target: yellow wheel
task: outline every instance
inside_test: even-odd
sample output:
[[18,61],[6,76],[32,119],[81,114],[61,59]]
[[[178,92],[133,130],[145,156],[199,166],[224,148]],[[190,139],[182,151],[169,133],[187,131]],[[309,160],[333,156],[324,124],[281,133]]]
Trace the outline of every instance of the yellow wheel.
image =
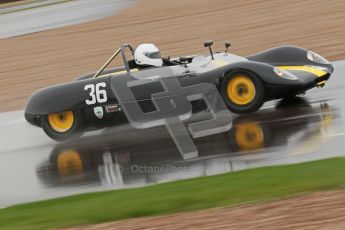
[[78,152],[74,150],[69,150],[62,152],[58,155],[57,162],[57,168],[60,176],[64,177],[65,176],[77,175],[82,174],[84,169],[82,160]]
[[72,111],[68,111],[64,112],[51,114],[48,115],[48,120],[49,124],[54,131],[61,133],[66,132],[72,128],[74,121],[74,115]]
[[265,93],[263,83],[254,73],[243,70],[237,72],[233,72],[225,76],[221,81],[221,85],[220,90],[225,103],[229,109],[233,112],[241,114],[253,112],[260,108],[264,102],[265,98]]
[[235,140],[237,145],[241,151],[247,151],[259,149],[264,147],[264,134],[262,129],[261,126],[256,123],[251,122],[247,123],[240,124],[236,127],[235,136]]
[[238,105],[246,105],[253,101],[255,97],[256,92],[254,84],[251,79],[247,78],[249,77],[239,75],[233,78],[228,82],[227,89],[227,95],[229,99],[230,100],[234,103]]
[[65,111],[64,112],[54,113],[46,115],[41,117],[41,125],[46,134],[53,139],[58,141],[62,141],[70,138],[78,136],[82,134],[83,122],[83,117],[80,111]]

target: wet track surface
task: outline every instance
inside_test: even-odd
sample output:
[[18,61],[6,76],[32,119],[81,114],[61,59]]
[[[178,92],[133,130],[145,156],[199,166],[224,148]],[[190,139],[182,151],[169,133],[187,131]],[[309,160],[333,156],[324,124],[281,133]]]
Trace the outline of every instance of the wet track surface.
[[24,122],[23,111],[0,114],[0,138],[1,142],[0,159],[0,207],[26,202],[85,192],[140,186],[193,177],[216,174],[263,166],[302,162],[338,156],[345,156],[343,149],[345,137],[345,100],[343,96],[345,91],[345,62],[337,62],[335,73],[324,88],[311,90],[301,99],[268,102],[258,113],[234,117],[232,127],[229,131],[194,139],[199,154],[194,158],[186,159],[180,154],[165,127],[142,130],[136,130],[127,125],[116,129],[109,129],[90,133],[82,138],[68,143],[56,143],[51,140],[39,129]]

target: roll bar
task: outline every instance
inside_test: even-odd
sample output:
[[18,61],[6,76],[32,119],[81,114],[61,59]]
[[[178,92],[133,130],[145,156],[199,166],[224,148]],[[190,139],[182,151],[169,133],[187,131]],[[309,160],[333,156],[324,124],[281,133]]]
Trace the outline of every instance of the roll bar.
[[128,44],[122,44],[120,48],[116,50],[116,51],[107,61],[94,75],[92,78],[97,78],[104,70],[117,56],[121,51],[122,58],[127,72],[129,73],[130,71],[129,65],[125,54],[125,48],[129,48],[133,56],[134,54],[134,50],[132,46]]

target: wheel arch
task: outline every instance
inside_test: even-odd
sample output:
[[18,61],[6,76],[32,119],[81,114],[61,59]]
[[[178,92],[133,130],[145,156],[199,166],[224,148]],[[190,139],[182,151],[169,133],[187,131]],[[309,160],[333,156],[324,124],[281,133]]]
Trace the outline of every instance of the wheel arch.
[[265,84],[265,83],[272,84],[287,84],[286,79],[281,78],[276,75],[274,71],[273,66],[268,64],[256,62],[248,61],[250,62],[237,62],[229,65],[223,70],[221,75],[218,81],[219,86],[222,82],[226,76],[235,72],[248,72],[254,75]]
[[220,77],[218,82],[216,83],[219,85],[221,85],[227,75],[239,72],[248,72],[255,75],[256,76],[260,78],[260,76],[253,71],[249,69],[241,68],[234,68],[232,69],[231,69],[224,71],[221,77]]

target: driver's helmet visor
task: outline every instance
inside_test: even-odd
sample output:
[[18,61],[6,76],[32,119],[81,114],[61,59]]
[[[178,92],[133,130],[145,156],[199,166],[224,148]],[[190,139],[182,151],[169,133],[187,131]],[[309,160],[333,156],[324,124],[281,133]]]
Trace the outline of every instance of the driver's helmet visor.
[[161,55],[159,51],[151,53],[147,56],[150,58],[155,59],[161,59]]

